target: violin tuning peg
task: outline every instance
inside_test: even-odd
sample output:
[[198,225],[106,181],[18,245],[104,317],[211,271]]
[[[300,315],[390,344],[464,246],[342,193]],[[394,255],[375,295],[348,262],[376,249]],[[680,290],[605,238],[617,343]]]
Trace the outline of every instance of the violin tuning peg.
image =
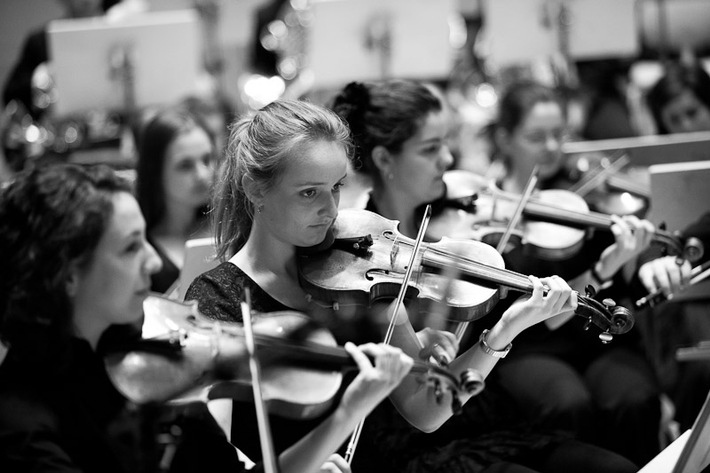
[[458,396],[454,395],[453,397],[452,395],[452,411],[454,415],[459,415],[462,411],[462,404]]
[[588,284],[585,288],[585,293],[587,297],[594,298],[596,294],[596,290],[593,285]]
[[602,343],[606,344],[610,343],[613,339],[613,335],[611,333],[607,332],[603,332],[599,334],[599,338]]
[[472,396],[476,396],[478,394],[483,390],[485,386],[485,382],[482,374],[478,370],[468,369],[461,374],[461,384],[463,388],[466,392]]
[[601,302],[608,308],[610,308],[616,306],[616,304],[614,300],[610,298],[606,298]]
[[439,382],[434,383],[434,392],[435,400],[437,404],[440,404],[442,399],[443,399],[443,391]]

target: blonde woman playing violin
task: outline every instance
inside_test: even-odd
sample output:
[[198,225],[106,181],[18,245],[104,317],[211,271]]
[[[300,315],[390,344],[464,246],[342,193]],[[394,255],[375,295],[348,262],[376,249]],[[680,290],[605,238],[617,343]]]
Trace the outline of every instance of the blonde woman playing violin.
[[[233,124],[226,158],[219,172],[214,202],[214,214],[219,253],[225,263],[197,278],[188,291],[186,299],[197,299],[202,313],[213,318],[241,322],[239,306],[248,287],[252,296],[253,309],[264,312],[293,309],[307,313],[316,321],[331,329],[338,341],[377,341],[382,339],[380,319],[366,308],[342,304],[336,308],[311,298],[299,283],[297,252],[300,247],[309,247],[320,244],[337,218],[340,189],[347,179],[348,161],[352,148],[349,131],[341,119],[328,110],[305,102],[277,101]],[[517,335],[528,327],[565,310],[573,310],[577,305],[568,285],[558,278],[532,279],[534,289],[531,295],[514,304],[491,329],[483,343],[477,344],[457,356],[458,346],[452,334],[429,329],[415,333],[404,311],[398,313],[393,342],[410,356],[428,359],[438,345],[444,349],[450,370],[457,375],[472,367],[486,377]],[[390,405],[396,406],[398,415],[422,432],[435,431],[453,415],[450,402],[439,403],[433,389],[412,378],[405,378],[390,396],[390,402],[382,403],[365,423],[366,427],[353,460],[353,471],[392,471],[404,467],[396,451],[390,456],[378,454],[374,447],[379,434],[366,428],[371,423],[376,424],[381,411],[390,412]],[[353,406],[371,398],[366,390],[355,389],[351,383],[331,416],[341,422],[304,421],[271,418],[277,452],[307,436],[326,436],[335,452],[354,426],[348,413],[363,415],[364,409],[354,410]],[[233,433],[232,440],[249,455],[259,456],[252,429],[244,428],[247,412],[235,405]],[[463,394],[460,401],[467,402],[470,395]],[[543,297],[543,283],[550,288]]]

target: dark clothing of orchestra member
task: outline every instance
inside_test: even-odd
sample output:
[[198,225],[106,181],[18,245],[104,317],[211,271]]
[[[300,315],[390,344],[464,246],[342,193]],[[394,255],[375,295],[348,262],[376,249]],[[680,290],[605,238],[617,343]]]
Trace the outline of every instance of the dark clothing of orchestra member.
[[[226,261],[213,269],[197,277],[190,286],[185,297],[185,301],[194,300],[198,301],[200,312],[207,317],[217,320],[242,323],[240,303],[245,299],[245,289],[251,292],[251,306],[254,311],[266,313],[271,312],[293,310],[278,301],[268,294],[237,266]],[[312,310],[309,314],[320,325],[330,330],[338,343],[342,344],[346,341],[361,343],[376,339],[374,333],[375,328],[362,319],[339,315],[329,307],[323,307],[312,301]],[[235,402],[232,413],[232,428],[231,437],[232,443],[254,461],[261,459],[260,439],[253,433],[258,431],[258,425],[253,404],[249,402]],[[269,416],[275,452],[278,454],[296,442],[332,413],[328,410],[316,418],[310,419],[291,419],[280,416]],[[375,471],[369,463],[372,456],[362,452],[368,450],[366,438],[362,438],[358,451],[354,458],[354,471]],[[346,383],[344,382],[337,397],[341,396]],[[363,463],[359,470],[356,465]],[[393,471],[386,467],[383,471]],[[332,408],[338,404],[334,401]]]
[[15,100],[19,102],[36,118],[37,111],[33,108],[32,91],[31,85],[34,71],[41,64],[47,61],[48,57],[48,52],[46,26],[31,33],[25,40],[19,59],[10,73],[3,89],[3,104],[7,105],[10,101]]
[[[503,385],[543,427],[565,429],[579,434],[580,438],[619,452],[641,466],[649,461],[659,452],[660,398],[661,390],[651,365],[645,357],[638,329],[616,336],[610,344],[601,343],[594,331],[594,326],[585,331],[586,319],[575,317],[553,331],[544,324],[533,326],[519,337],[514,351],[498,365],[497,375]],[[568,281],[588,270],[599,259],[600,253],[614,241],[611,232],[595,231],[577,254],[565,260],[552,262],[525,253],[524,246],[504,254],[506,268],[524,274],[557,274]],[[629,298],[628,289],[619,270],[611,287],[598,293],[598,301],[609,297],[618,304],[630,309],[634,306]],[[504,300],[495,310],[502,311],[507,304]]]
[[111,473],[130,472],[147,473],[158,471],[158,461],[168,459],[170,444],[160,445],[154,441],[158,435],[179,432],[180,436],[169,436],[178,446],[168,472],[210,471],[240,472],[244,466],[203,403],[190,404],[179,408],[139,407],[127,402],[111,383],[104,367],[103,358],[95,352],[85,340],[74,338],[60,371],[51,374],[45,367],[34,369],[18,362],[11,349],[0,369],[0,470],[4,472],[56,472]]
[[180,270],[162,248],[154,242],[155,241],[147,234],[147,240],[155,249],[162,262],[161,270],[151,275],[151,290],[163,294],[167,292],[179,278],[180,274]]
[[[698,300],[671,300],[643,310],[648,330],[650,356],[655,365],[660,381],[669,394],[674,404],[675,410],[674,420],[678,422],[681,432],[691,428],[705,401],[710,389],[710,364],[706,361],[677,361],[675,351],[681,347],[691,347],[710,339],[710,302],[706,298]],[[698,238],[704,247],[704,255],[692,265],[697,266],[710,260],[710,212],[705,212],[697,220],[681,231],[681,242],[690,237]],[[652,247],[639,257],[639,267],[645,263],[662,256],[661,248]],[[634,282],[634,300],[648,294],[638,278]]]

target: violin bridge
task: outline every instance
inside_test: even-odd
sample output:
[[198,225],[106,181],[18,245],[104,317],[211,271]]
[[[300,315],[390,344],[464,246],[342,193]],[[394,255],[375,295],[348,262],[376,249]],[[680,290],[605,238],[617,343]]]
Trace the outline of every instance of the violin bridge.
[[390,265],[392,268],[395,266],[395,262],[400,249],[399,243],[396,239],[393,243],[392,248],[390,254]]

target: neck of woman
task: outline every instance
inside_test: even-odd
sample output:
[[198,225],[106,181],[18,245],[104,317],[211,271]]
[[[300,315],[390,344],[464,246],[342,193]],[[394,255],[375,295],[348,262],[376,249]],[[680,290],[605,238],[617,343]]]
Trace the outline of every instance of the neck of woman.
[[231,260],[233,262],[252,277],[261,273],[267,273],[282,277],[297,277],[296,247],[292,245],[275,238],[268,233],[262,226],[255,222],[251,230],[249,237],[244,245]]
[[391,220],[396,220],[400,222],[398,230],[407,237],[414,238],[418,234],[419,222],[415,221],[415,210],[419,204],[409,196],[382,188],[374,188],[372,194],[372,198],[379,213],[384,217]]
[[166,210],[163,217],[154,228],[153,233],[158,236],[168,236],[181,238],[185,240],[196,235],[203,223],[202,219],[197,218],[197,209],[178,205],[166,204]]

